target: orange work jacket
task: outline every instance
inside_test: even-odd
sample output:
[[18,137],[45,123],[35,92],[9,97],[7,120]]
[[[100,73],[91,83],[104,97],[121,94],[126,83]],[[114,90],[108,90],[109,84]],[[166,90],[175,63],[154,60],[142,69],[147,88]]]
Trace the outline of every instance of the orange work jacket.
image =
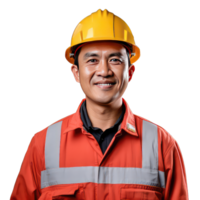
[[177,143],[169,133],[161,127],[147,120],[132,113],[126,101],[122,99],[126,107],[126,109],[123,120],[114,136],[104,154],[102,152],[98,143],[93,135],[84,130],[82,121],[79,112],[81,105],[85,99],[83,99],[75,113],[56,122],[39,132],[35,134],[31,141],[25,156],[18,176],[10,200],[70,200],[74,199],[83,200],[172,200],[188,200],[188,194],[186,176],[184,164],[180,149]]

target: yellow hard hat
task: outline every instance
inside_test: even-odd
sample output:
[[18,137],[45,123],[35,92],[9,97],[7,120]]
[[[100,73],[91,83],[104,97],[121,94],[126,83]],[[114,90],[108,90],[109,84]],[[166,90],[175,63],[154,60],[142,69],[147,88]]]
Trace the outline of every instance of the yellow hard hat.
[[112,13],[107,11],[106,8],[103,12],[100,8],[99,10],[93,13],[82,20],[76,27],[73,33],[71,41],[71,46],[66,49],[65,55],[66,59],[72,64],[74,64],[74,59],[73,55],[74,47],[79,46],[79,45],[87,42],[98,41],[106,40],[111,41],[118,41],[127,43],[131,48],[130,54],[130,60],[131,64],[135,62],[140,56],[140,50],[135,44],[134,37],[128,25],[120,18]]

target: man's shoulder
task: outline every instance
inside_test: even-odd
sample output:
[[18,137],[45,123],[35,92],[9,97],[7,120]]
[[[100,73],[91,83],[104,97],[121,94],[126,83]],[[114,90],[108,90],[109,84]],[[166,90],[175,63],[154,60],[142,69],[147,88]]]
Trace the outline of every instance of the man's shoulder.
[[46,137],[47,129],[51,126],[62,121],[62,124],[65,126],[67,126],[69,122],[69,121],[72,117],[74,114],[75,113],[71,114],[54,122],[49,125],[40,131],[34,134],[36,135],[32,136],[36,139],[34,140],[41,141],[45,141]]
[[168,149],[174,145],[176,141],[173,137],[166,129],[159,125],[145,118],[134,114],[135,120],[137,125],[141,125],[142,128],[142,125],[143,121],[146,121],[153,125],[157,127],[158,138],[160,142],[160,143],[162,146],[164,152],[168,151],[166,150]]

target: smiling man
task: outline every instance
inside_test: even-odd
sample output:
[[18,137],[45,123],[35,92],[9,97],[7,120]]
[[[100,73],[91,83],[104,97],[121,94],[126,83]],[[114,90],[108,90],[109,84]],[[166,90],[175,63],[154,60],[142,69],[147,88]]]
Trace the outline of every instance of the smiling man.
[[[127,51],[123,44],[110,41],[104,42],[106,41],[98,42],[85,43],[77,53],[78,61],[77,65],[72,65],[71,69],[77,82],[80,82],[82,89],[86,96],[86,101],[83,103],[86,107],[87,113],[91,122],[93,127],[97,127],[104,131],[109,128],[113,126],[121,114],[123,109],[122,104],[122,99],[121,97],[126,89],[128,84],[128,71],[130,70],[132,76],[134,66],[132,65],[129,66],[129,54],[127,54]],[[98,136],[102,135],[107,135],[102,133]]]
[[140,56],[140,50],[135,44],[131,30],[123,20],[106,10],[99,10],[81,21],[77,26],[72,37],[71,45],[66,51],[66,59],[72,64],[71,69],[75,79],[81,86],[86,98],[82,100],[76,112],[71,115],[59,120],[41,131],[35,134],[30,144],[20,170],[12,195],[10,200],[46,200],[57,199],[68,200],[72,199],[107,200],[133,199],[156,200],[187,200],[188,196],[186,176],[183,160],[178,144],[167,131],[158,125],[148,120],[133,114],[126,101],[122,97],[134,72],[135,68],[133,64]]

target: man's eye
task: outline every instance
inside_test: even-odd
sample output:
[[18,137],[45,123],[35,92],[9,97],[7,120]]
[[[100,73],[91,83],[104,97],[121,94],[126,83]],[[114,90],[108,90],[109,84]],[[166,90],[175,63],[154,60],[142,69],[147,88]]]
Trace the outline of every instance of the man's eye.
[[97,61],[96,59],[91,59],[87,62],[92,62],[93,63]]
[[116,63],[120,62],[121,64],[122,61],[118,59],[114,58],[109,61],[114,62],[118,62]]
[[[119,64],[117,63],[122,63],[122,61],[120,59],[114,58],[109,61],[112,62]],[[91,59],[86,62],[94,63],[98,61],[97,59]]]

